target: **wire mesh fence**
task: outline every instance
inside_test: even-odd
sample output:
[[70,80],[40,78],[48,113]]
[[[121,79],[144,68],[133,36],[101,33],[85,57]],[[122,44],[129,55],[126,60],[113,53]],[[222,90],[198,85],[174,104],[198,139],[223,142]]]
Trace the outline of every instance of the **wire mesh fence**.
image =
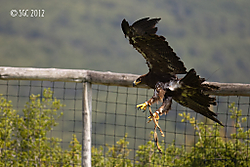
[[[145,112],[136,109],[136,105],[149,99],[153,95],[153,90],[138,88],[132,88],[116,86],[107,86],[94,84],[92,87],[92,147],[98,148],[102,147],[103,166],[114,166],[114,164],[107,165],[109,158],[113,156],[110,152],[112,146],[117,145],[118,141],[126,136],[125,141],[129,143],[127,146],[129,153],[127,157],[122,157],[122,159],[128,159],[133,166],[140,165],[141,161],[138,150],[143,150],[147,153],[147,147],[141,147],[147,145],[149,141],[153,141],[151,132],[155,126],[153,122],[147,123],[149,114],[147,109]],[[23,115],[22,111],[26,102],[31,100],[28,98],[33,94],[40,94],[41,100],[44,89],[50,88],[53,92],[53,99],[59,99],[65,106],[57,112],[63,112],[62,116],[56,119],[58,125],[49,130],[46,136],[50,139],[54,137],[61,139],[56,141],[61,148],[61,152],[69,150],[72,140],[72,135],[75,134],[78,141],[82,144],[82,95],[83,87],[82,83],[66,82],[36,81],[6,80],[0,80],[0,93],[5,98],[12,101],[13,108],[17,110],[21,117]],[[165,116],[160,117],[159,123],[166,137],[159,137],[162,146],[169,147],[172,143],[176,148],[182,148],[187,152],[197,147],[197,142],[200,137],[197,131],[200,131],[187,121],[182,121],[183,117],[178,114],[185,113],[189,113],[193,116],[200,122],[204,122],[208,125],[213,125],[212,121],[206,119],[202,116],[174,102],[171,111]],[[226,126],[220,129],[220,135],[223,141],[240,139],[241,141],[246,140],[247,145],[246,149],[249,153],[249,134],[243,137],[229,135],[233,133],[239,134],[238,128],[242,128],[247,131],[250,123],[249,121],[242,122],[239,126],[235,126],[238,117],[231,119],[232,113],[228,111],[233,110],[228,106],[234,102],[238,110],[242,110],[242,117],[249,118],[250,106],[250,98],[242,96],[217,96],[217,105],[212,110],[218,114],[218,119]],[[1,162],[7,166],[7,162],[22,159],[16,155],[11,158],[1,158]],[[51,162],[49,158],[42,161],[48,161],[49,166],[64,166],[63,161],[57,162]],[[155,146],[149,151],[160,157],[164,156],[158,152]],[[160,163],[155,161],[155,165],[161,165],[168,161],[164,158]],[[71,160],[70,165],[80,166],[82,164]],[[222,146],[218,145],[209,149],[219,150]],[[3,150],[8,147],[2,143],[1,153],[3,156]],[[207,163],[211,159],[205,156],[202,160],[206,160],[203,165]],[[26,159],[28,165],[32,165],[36,162]],[[228,159],[220,158],[216,161],[229,161]],[[157,104],[152,107],[155,111],[160,104]],[[245,157],[244,161],[249,165],[249,159]],[[177,159],[186,154],[180,155],[174,157]],[[53,144],[48,152],[52,152]],[[234,164],[237,166],[237,157]],[[30,127],[34,132],[36,128]],[[211,134],[207,133],[207,136],[211,137]],[[210,154],[205,151],[204,155]],[[94,153],[91,158],[97,155]],[[6,128],[1,127],[2,131]]]
[[[25,139],[20,136],[16,137],[15,133],[20,130],[14,130],[15,125],[13,125],[13,129],[11,129],[2,122],[1,127],[2,137],[7,130],[11,130],[11,135],[15,135],[11,139],[7,138],[2,138],[1,148],[1,166],[17,166],[23,164],[26,166],[38,165],[43,166],[60,166],[62,162],[55,161],[50,159],[50,156],[54,154],[53,148],[57,151],[56,147],[61,147],[59,154],[63,154],[64,150],[68,150],[74,133],[78,139],[81,139],[82,131],[82,84],[76,83],[37,81],[17,81],[12,80],[8,81],[0,81],[0,88],[2,96],[12,103],[14,109],[18,111],[18,115],[14,116],[16,121],[21,116],[26,123],[31,125],[26,128],[31,131],[25,132],[30,134],[24,135],[26,139]],[[38,136],[35,136],[35,132],[42,129],[38,126],[45,126],[46,122],[35,123],[32,119],[33,117],[28,117],[23,111],[27,102],[31,102],[30,96],[33,94],[36,95],[40,94],[39,98],[42,102],[43,94],[43,90],[50,88],[54,92],[52,98],[60,100],[61,103],[65,105],[62,109],[58,110],[57,115],[60,115],[60,111],[64,114],[55,120],[59,124],[55,126],[51,126],[51,129],[47,129],[45,133],[48,140],[48,145],[51,149],[47,149],[47,158],[43,159],[44,163],[38,162],[34,162],[34,155],[41,156],[44,154],[43,145],[39,146],[37,154],[29,153],[29,151],[34,151],[37,146],[33,142],[29,143],[30,150],[24,151],[22,148],[25,144],[20,140],[24,141],[29,139],[34,140],[43,140],[44,137],[41,131]],[[16,142],[16,148],[12,154],[13,155],[8,156],[7,151],[11,149],[8,145],[8,143]],[[6,121],[5,116],[8,120],[12,120],[11,116],[7,116],[2,105],[2,107],[0,119]],[[34,118],[36,119],[42,119],[42,112],[44,111],[39,111],[35,113],[41,115]],[[52,119],[53,115],[49,114],[45,121],[49,122]],[[29,158],[21,158],[25,151]],[[33,108],[43,109],[43,107],[39,108],[34,104]],[[53,138],[58,138],[58,141],[54,141]],[[21,124],[19,119],[20,125],[25,125],[25,123]],[[70,166],[75,164],[71,162]],[[56,142],[56,146],[52,142]],[[43,106],[47,109],[48,106]],[[79,164],[81,163],[76,163],[75,165]]]
[[[129,156],[132,160],[135,166],[138,162],[139,158],[135,158],[138,150],[141,145],[146,145],[150,140],[153,141],[151,132],[153,131],[154,126],[154,122],[147,123],[149,114],[148,111],[143,112],[136,109],[136,104],[144,102],[152,96],[152,90],[136,88],[129,88],[108,86],[94,85],[93,88],[93,116],[92,123],[93,127],[92,132],[92,141],[94,147],[102,146],[103,148],[107,148],[107,144],[112,145],[116,145],[116,142],[127,134],[126,142],[127,140],[129,143],[128,148],[130,152]],[[183,146],[186,151],[190,151],[192,147],[196,147],[197,138],[200,137],[196,134],[197,130],[187,121],[182,121],[183,117],[178,115],[184,112],[189,113],[196,118],[198,122],[204,122],[208,125],[215,124],[211,121],[206,119],[201,115],[174,102],[171,110],[167,115],[160,118],[159,122],[166,137],[160,137],[160,140],[165,147],[167,147],[173,143],[177,147],[182,148]],[[218,105],[213,108],[213,111],[218,114],[218,118],[222,121],[225,127],[220,130],[220,136],[225,140],[229,140],[233,138],[230,134],[236,132],[235,119],[231,119],[232,113],[229,112],[229,107],[233,102],[237,108],[242,111],[242,117],[246,117],[249,118],[249,113],[250,101],[249,97],[225,96],[217,96],[217,103]],[[249,129],[249,121],[241,124],[241,127],[247,130]],[[160,106],[154,105],[153,108],[155,110]],[[156,146],[153,151],[157,152]],[[109,150],[104,149],[104,152]],[[217,148],[210,148],[213,149],[219,149]]]

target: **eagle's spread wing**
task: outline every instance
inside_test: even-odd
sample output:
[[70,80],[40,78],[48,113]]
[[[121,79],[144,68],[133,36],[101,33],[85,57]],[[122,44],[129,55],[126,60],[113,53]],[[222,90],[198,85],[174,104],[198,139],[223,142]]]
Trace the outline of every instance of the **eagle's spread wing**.
[[186,69],[183,63],[173,50],[165,39],[165,37],[156,35],[157,27],[154,26],[161,18],[150,19],[148,18],[144,18],[137,21],[130,26],[128,22],[124,19],[122,22],[121,26],[125,36],[129,38],[130,43],[138,52],[142,54],[145,59],[150,71],[158,75],[162,75],[171,74],[173,75],[178,74],[186,74]]
[[[223,124],[216,118],[217,114],[210,110],[209,107],[211,105],[216,105],[216,99],[212,97],[211,97],[203,92],[205,90],[218,89],[218,87],[210,87],[201,83],[205,81],[205,79],[204,78],[200,78],[198,74],[197,76],[196,73],[194,69],[191,69],[186,75],[186,76],[179,81],[180,86],[178,89],[180,90],[176,90],[178,95],[174,96],[173,97],[174,100],[180,104],[193,110],[198,113],[199,113],[223,126]],[[178,94],[179,91],[182,94]]]

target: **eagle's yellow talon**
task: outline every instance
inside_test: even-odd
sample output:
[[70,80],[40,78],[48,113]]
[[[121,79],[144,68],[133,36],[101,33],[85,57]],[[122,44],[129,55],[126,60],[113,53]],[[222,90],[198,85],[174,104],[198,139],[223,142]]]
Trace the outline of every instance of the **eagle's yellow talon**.
[[159,116],[158,113],[153,113],[153,116],[150,116],[148,117],[149,119],[148,123],[154,119],[151,117],[156,117],[154,118],[158,121],[159,120]]
[[142,109],[140,110],[146,110],[146,109],[148,105],[148,104],[149,103],[145,102],[141,104],[139,104],[135,107]]

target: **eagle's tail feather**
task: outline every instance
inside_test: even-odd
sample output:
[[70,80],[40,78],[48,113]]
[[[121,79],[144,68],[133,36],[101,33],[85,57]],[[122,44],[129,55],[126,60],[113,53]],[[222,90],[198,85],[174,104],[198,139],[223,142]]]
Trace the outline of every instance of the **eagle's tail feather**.
[[214,85],[202,84],[205,80],[205,78],[200,78],[200,76],[195,73],[197,72],[193,69],[192,69],[184,76],[185,77],[181,79],[181,83],[185,83],[183,84],[190,86],[194,88],[199,88],[203,91],[205,91],[218,90],[219,88],[219,87]]
[[195,73],[197,72],[193,69],[189,70],[188,72],[185,76],[185,77],[180,80],[180,82],[186,84],[184,85],[190,86],[194,88],[198,88],[201,87],[201,83],[205,81],[205,79],[204,78],[200,78],[200,76]]
[[216,99],[215,97],[211,97],[208,95],[206,95],[200,92],[196,92],[195,95],[191,96],[190,95],[190,99],[191,99],[199,104],[203,106],[210,107],[210,105],[216,105],[217,103],[216,104]]
[[225,126],[214,116],[217,116],[217,114],[212,111],[207,107],[206,106],[202,106],[194,101],[190,100],[189,102],[189,106],[188,107],[192,109],[196,112],[197,112],[210,119],[216,122],[222,126]]
[[219,89],[219,87],[213,85],[203,84],[202,84],[205,80],[204,78],[200,78],[200,76],[196,74],[195,70],[193,69],[191,69],[185,76],[185,77],[180,80],[180,83],[183,84],[184,87],[189,87],[189,89],[193,89],[196,94],[189,98],[191,98],[195,101],[201,105],[209,107],[211,105],[216,105],[216,98],[212,97],[208,97],[210,96],[208,94],[204,94],[204,91],[213,90]]

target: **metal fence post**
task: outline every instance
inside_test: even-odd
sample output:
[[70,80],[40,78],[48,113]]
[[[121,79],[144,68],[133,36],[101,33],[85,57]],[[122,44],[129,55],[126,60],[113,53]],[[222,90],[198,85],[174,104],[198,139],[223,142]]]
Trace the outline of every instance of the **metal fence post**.
[[91,141],[92,123],[92,84],[88,82],[84,82],[83,85],[83,92],[82,111],[82,123],[83,127],[82,132],[82,167],[91,167]]

